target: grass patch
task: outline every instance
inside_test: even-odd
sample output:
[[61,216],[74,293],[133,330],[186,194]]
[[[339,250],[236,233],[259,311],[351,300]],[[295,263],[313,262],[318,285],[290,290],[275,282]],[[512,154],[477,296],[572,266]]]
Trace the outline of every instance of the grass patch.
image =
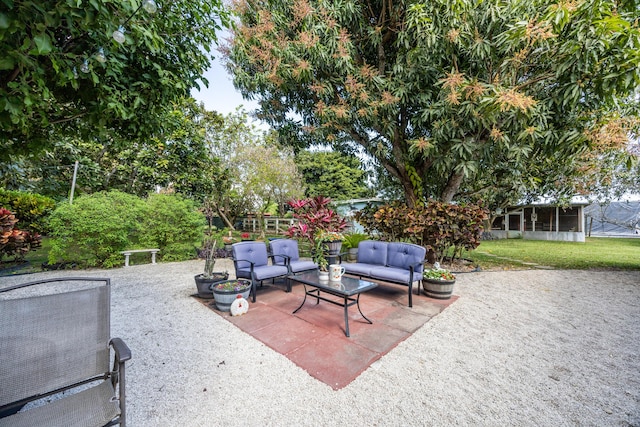
[[511,239],[488,241],[483,241],[475,251],[467,252],[462,256],[472,260],[482,268],[513,268],[532,267],[532,264],[560,269],[599,269],[640,270],[640,238],[587,238],[585,243]]
[[[511,239],[484,241],[476,250],[463,253],[463,258],[469,259],[484,270],[497,269],[507,270],[511,269],[534,268],[539,265],[560,269],[585,269],[640,270],[640,238],[587,238],[585,243],[526,240],[522,239]],[[8,275],[32,273],[42,271],[42,263],[46,262],[50,246],[49,238],[44,237],[41,248],[31,252],[25,257],[29,263],[20,265],[5,262],[0,265],[0,275]],[[132,255],[132,264],[150,264],[150,253]],[[309,247],[301,241],[300,246],[301,256],[309,256]]]

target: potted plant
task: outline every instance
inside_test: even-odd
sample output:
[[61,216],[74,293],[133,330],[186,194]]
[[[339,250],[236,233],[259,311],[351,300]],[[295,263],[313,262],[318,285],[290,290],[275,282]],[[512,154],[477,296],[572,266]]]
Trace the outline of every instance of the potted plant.
[[319,275],[319,281],[329,281],[328,267],[329,263],[326,256],[327,249],[322,240],[316,240],[315,245],[312,251],[312,256],[313,262],[318,265]]
[[[299,221],[288,229],[286,236],[290,238],[302,238],[308,241],[312,250],[312,259],[319,267],[319,271],[323,274],[327,270],[332,258],[336,258],[339,252],[343,237],[341,232],[346,226],[346,220],[335,211],[329,208],[331,199],[321,196],[299,200],[294,200],[287,202],[293,210],[293,217]],[[328,280],[328,273],[326,279]]]
[[369,235],[362,233],[349,233],[345,234],[343,244],[348,252],[348,259],[350,262],[354,262],[357,260],[358,246],[360,242],[369,239]]
[[224,249],[227,251],[231,251],[231,245],[236,242],[238,242],[236,238],[232,236],[232,232],[230,231],[229,231],[227,236],[223,236],[222,241],[223,239]]
[[426,295],[432,298],[439,299],[450,299],[456,279],[455,275],[448,270],[439,267],[441,266],[436,262],[432,269],[424,270],[422,282]]
[[341,247],[344,236],[342,233],[336,231],[322,230],[318,230],[315,236],[315,242],[319,241],[323,243],[326,247],[330,256],[337,256],[340,252]]
[[213,284],[211,288],[216,306],[221,311],[230,311],[231,304],[240,294],[243,298],[248,299],[251,289],[251,281],[247,279],[233,279],[231,280],[226,280]]
[[216,259],[220,255],[216,249],[217,242],[213,238],[205,239],[203,247],[199,252],[198,256],[205,259],[204,272],[195,276],[194,277],[199,297],[204,298],[212,298],[211,286],[216,283],[225,280],[227,280],[229,275],[227,271],[223,272],[214,272],[214,270]]

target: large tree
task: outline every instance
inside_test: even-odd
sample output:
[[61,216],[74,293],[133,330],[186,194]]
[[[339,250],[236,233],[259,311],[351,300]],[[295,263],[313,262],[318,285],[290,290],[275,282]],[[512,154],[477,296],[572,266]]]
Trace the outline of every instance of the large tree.
[[13,155],[10,161],[0,164],[0,185],[8,189],[33,191],[60,200],[68,197],[74,171],[74,163],[78,161],[75,195],[113,189],[117,189],[127,193],[143,196],[159,187],[170,188],[199,202],[225,186],[226,175],[219,162],[210,151],[207,141],[210,128],[222,128],[223,117],[215,112],[208,112],[192,98],[183,98],[167,106],[159,115],[163,125],[157,129],[147,138],[123,139],[118,135],[88,135],[84,137],[53,133],[53,144],[41,151],[20,156]]
[[[188,95],[191,88],[196,86],[210,63],[210,48],[216,41],[216,31],[229,22],[221,0],[178,0],[160,3],[158,11],[152,14],[155,3],[149,0],[112,1],[108,0],[1,0],[0,19],[0,160],[6,160],[11,154],[29,152],[52,145],[51,137],[62,132],[76,136],[80,133],[112,135],[117,134],[126,138],[142,137],[163,126],[158,113],[177,99]],[[121,25],[125,40],[119,44],[112,35]]]
[[305,193],[306,197],[325,196],[335,200],[343,200],[368,197],[375,195],[374,190],[367,187],[367,172],[362,169],[360,160],[355,156],[351,156],[332,151],[302,150],[296,156],[296,163],[304,179],[307,189]]
[[244,0],[236,6],[240,20],[226,55],[235,83],[247,97],[260,100],[262,117],[283,133],[288,141],[296,132],[302,142],[324,141],[339,149],[362,147],[402,188],[410,206],[430,197],[441,199],[494,197],[493,203],[499,204],[527,193],[561,195],[575,191],[576,178],[598,177],[599,159],[611,152],[623,152],[629,135],[638,129],[638,106],[632,97],[640,81],[640,34],[637,17],[640,11],[635,2],[590,0],[553,2],[537,0],[433,0],[427,1],[393,0]]
[[207,139],[212,155],[220,161],[220,166],[227,178],[223,185],[216,187],[209,201],[211,206],[231,229],[238,215],[252,212],[263,215],[271,204],[275,204],[281,214],[288,199],[301,197],[304,193],[303,182],[294,162],[293,153],[290,149],[281,147],[272,134],[258,128],[252,123],[244,110],[240,109],[235,112],[224,116],[224,121],[217,126],[212,126],[208,132]]

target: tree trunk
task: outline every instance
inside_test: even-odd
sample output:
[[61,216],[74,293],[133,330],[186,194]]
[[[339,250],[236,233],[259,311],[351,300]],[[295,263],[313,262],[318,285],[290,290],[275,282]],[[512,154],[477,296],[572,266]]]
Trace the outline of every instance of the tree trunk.
[[441,201],[447,203],[451,203],[454,197],[457,193],[463,181],[464,177],[464,172],[454,172],[450,177],[441,195]]
[[217,204],[215,204],[216,212],[217,210],[218,214],[223,221],[231,230],[235,230],[235,229],[233,225],[222,211]]

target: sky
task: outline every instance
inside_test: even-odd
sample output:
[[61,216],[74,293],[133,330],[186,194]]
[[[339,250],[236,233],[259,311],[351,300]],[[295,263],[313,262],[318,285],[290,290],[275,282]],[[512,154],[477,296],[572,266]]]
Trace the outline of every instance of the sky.
[[242,105],[248,113],[259,107],[256,101],[252,101],[244,100],[239,92],[234,88],[231,77],[226,71],[218,58],[220,54],[216,52],[216,58],[212,63],[212,67],[203,75],[209,82],[209,87],[202,86],[200,91],[193,89],[191,94],[195,99],[204,103],[206,110],[211,111],[215,111],[221,114],[226,115],[235,111],[237,107]]

